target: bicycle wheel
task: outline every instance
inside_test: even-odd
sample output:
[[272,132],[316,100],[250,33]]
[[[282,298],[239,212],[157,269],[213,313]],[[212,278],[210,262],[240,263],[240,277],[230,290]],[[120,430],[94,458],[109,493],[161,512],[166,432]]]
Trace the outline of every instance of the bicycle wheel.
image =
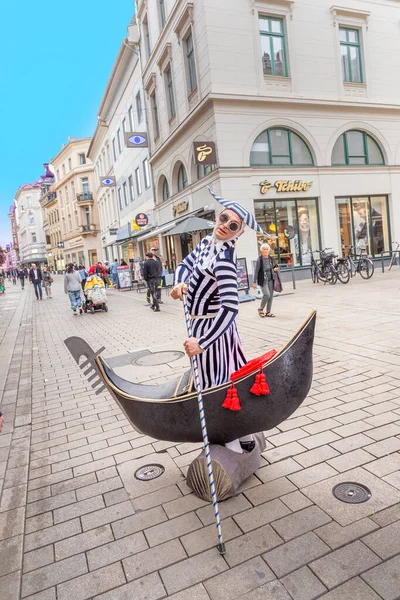
[[337,267],[336,268],[337,272],[337,276],[339,280],[342,284],[346,284],[349,282],[350,278],[350,272],[346,264],[344,263],[338,263]]
[[337,281],[338,277],[338,274],[336,270],[332,265],[328,265],[325,270],[326,282],[330,284],[331,285],[335,285]]
[[360,260],[359,266],[359,270],[360,274],[364,279],[368,279],[371,278],[374,273],[374,266],[373,262],[369,259],[364,258]]
[[311,278],[313,283],[317,283],[318,281],[318,275],[315,267],[312,266],[311,269]]

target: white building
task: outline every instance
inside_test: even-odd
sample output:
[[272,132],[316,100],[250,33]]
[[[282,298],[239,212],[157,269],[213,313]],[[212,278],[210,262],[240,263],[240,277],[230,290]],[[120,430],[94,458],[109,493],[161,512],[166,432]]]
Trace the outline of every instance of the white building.
[[[147,147],[127,147],[125,134],[133,132],[147,134],[147,120],[139,59],[139,55],[136,49],[123,40],[111,73],[99,108],[98,123],[88,154],[95,164],[96,181],[100,215],[102,247],[104,259],[110,261],[121,256],[127,262],[136,258],[142,258],[153,243],[158,244],[158,238],[150,234],[155,224],[153,211],[154,205],[152,180],[149,163],[149,151]],[[137,215],[145,215],[143,223],[147,220],[147,225],[138,226],[136,222]],[[101,183],[105,178],[112,179],[116,184],[108,187]]]
[[[312,251],[329,246],[340,252],[344,246],[354,244],[376,257],[390,249],[392,240],[400,238],[400,3],[396,0],[351,0],[344,6],[333,5],[331,0],[198,0],[137,0],[137,17],[147,106],[150,116],[151,161],[156,191],[156,221],[163,230],[166,260],[173,265],[198,242],[201,232],[165,236],[166,230],[180,216],[192,214],[209,218],[217,207],[207,192],[207,184],[224,197],[238,200],[254,212],[265,229],[279,238],[272,246],[280,262],[301,269],[308,268]],[[215,165],[195,165],[194,142],[214,142],[216,147]],[[258,252],[255,232],[247,231],[238,242],[238,256],[246,257],[249,269]]]

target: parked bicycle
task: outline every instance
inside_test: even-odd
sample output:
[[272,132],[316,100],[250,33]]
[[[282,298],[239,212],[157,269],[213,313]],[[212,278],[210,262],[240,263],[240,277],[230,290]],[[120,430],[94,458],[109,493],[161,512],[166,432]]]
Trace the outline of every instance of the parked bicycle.
[[[388,269],[388,271],[390,271],[396,260],[397,254],[398,253],[400,248],[400,244],[397,242],[392,242],[392,247],[395,243],[396,245],[396,246],[394,250],[392,250],[392,254]],[[400,252],[399,254],[399,259],[400,257]]]
[[347,256],[343,259],[347,265],[350,272],[352,278],[358,273],[365,279],[370,279],[374,273],[374,264],[370,257],[362,252],[357,256],[355,246],[345,246],[348,250]]
[[[332,285],[336,284],[338,277],[337,272],[331,261],[332,259],[331,255],[325,254],[324,251],[313,251],[311,258],[311,276],[313,283],[317,283],[319,281]],[[318,263],[314,257],[317,252],[320,256],[320,259]]]

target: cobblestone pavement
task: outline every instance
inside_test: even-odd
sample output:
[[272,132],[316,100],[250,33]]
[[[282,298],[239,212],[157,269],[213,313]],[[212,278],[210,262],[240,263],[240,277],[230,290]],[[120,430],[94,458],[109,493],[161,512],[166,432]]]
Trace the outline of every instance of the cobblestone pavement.
[[[308,398],[291,418],[268,433],[262,468],[248,480],[239,495],[221,504],[222,524],[227,551],[223,558],[216,552],[216,535],[211,506],[195,497],[184,483],[188,466],[199,451],[199,445],[160,442],[134,432],[107,392],[96,396],[62,341],[71,334],[84,337],[95,350],[106,345],[105,356],[116,356],[133,349],[167,344],[180,348],[185,332],[182,308],[163,294],[162,312],[150,315],[143,294],[109,291],[109,312],[73,317],[59,277],[55,279],[53,300],[35,301],[32,288],[10,287],[0,301],[0,404],[8,422],[0,438],[0,599],[81,600],[155,600],[168,597],[174,600],[291,600],[348,600],[400,599],[400,341],[399,270],[391,271],[366,282],[357,278],[346,286],[314,286],[309,282],[300,282],[295,293],[287,293],[274,301],[275,319],[258,319],[255,302],[240,305],[239,327],[248,357],[284,343],[316,306],[319,313],[315,344],[314,382]],[[337,481],[358,481],[370,487],[373,498],[364,504],[348,505],[334,499],[331,491]],[[165,464],[166,474],[150,483],[136,482],[131,474],[141,465],[151,462]],[[166,374],[158,371],[153,375],[161,384]]]

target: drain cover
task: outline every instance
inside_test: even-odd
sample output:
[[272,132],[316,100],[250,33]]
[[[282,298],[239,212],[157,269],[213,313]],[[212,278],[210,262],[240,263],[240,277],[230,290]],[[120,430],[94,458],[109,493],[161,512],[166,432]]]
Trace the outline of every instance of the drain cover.
[[371,498],[372,494],[370,490],[364,485],[352,482],[343,482],[335,486],[332,491],[334,497],[343,502],[353,504],[362,503],[367,501]]
[[182,358],[185,355],[184,352],[178,351],[160,351],[143,356],[139,357],[132,362],[139,366],[155,366],[169,363]]
[[158,464],[149,464],[151,465],[146,465],[138,469],[134,474],[135,478],[143,481],[147,481],[155,479],[159,477],[164,473],[165,469],[162,465]]

